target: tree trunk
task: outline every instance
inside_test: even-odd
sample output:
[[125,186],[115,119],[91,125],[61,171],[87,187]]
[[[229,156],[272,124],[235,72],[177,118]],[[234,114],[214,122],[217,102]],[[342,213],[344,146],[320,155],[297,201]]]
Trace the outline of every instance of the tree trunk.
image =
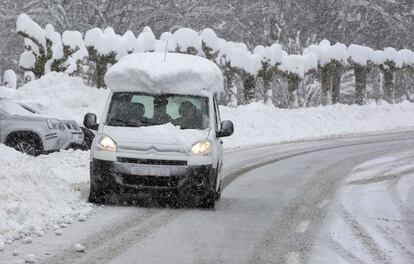
[[366,67],[359,65],[355,64],[354,66],[355,82],[356,87],[355,94],[355,103],[362,105],[365,103],[366,83],[367,79],[367,71]]
[[226,102],[225,102],[228,106],[232,107],[236,107],[238,103],[237,100],[237,88],[234,83],[235,75],[232,69],[228,69],[224,71],[225,77],[226,90],[225,92]]
[[264,94],[264,103],[267,104],[271,104],[272,100],[271,82],[271,78],[270,78],[267,76],[263,78]]
[[243,90],[245,102],[249,103],[254,101],[255,97],[255,76],[249,73],[245,73],[243,77]]
[[321,67],[321,75],[322,73],[321,79],[322,77],[321,84],[322,88],[321,89],[321,101],[322,105],[326,106],[328,103],[328,93],[330,86],[331,81],[331,77],[330,72],[328,66],[323,66],[325,67]]
[[297,102],[295,92],[298,90],[299,86],[300,80],[299,76],[290,74],[288,77],[288,107],[291,108],[296,108],[297,106]]
[[332,74],[332,103],[334,104],[339,103],[340,97],[340,91],[341,79],[343,72],[343,67],[340,63],[336,63],[336,64],[334,67]]
[[383,69],[384,81],[384,100],[391,104],[394,103],[394,91],[395,87],[394,80],[394,70],[390,69]]
[[106,86],[104,81],[104,77],[106,73],[107,69],[106,61],[104,60],[100,60],[96,61],[96,84],[97,88],[105,88]]

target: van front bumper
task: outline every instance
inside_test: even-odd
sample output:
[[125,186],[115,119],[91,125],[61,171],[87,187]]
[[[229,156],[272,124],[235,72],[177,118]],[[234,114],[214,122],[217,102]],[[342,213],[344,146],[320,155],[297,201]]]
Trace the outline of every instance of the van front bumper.
[[122,195],[132,195],[140,197],[151,196],[165,196],[169,197],[173,194],[178,194],[181,192],[191,193],[194,195],[201,197],[214,189],[217,175],[216,170],[211,164],[186,166],[180,165],[148,165],[127,163],[93,159],[90,165],[90,171],[91,183],[104,188],[111,192]]

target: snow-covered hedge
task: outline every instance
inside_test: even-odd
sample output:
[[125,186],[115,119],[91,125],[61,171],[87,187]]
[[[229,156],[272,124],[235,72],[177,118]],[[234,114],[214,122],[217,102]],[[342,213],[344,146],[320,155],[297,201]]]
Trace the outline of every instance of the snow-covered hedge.
[[[210,28],[197,32],[189,28],[181,28],[173,32],[164,32],[158,40],[149,26],[145,27],[136,37],[132,31],[128,31],[123,35],[119,35],[110,27],[105,29],[93,28],[86,32],[83,37],[81,33],[76,31],[65,31],[61,36],[50,24],[44,29],[25,14],[18,16],[16,27],[19,34],[24,37],[26,49],[21,55],[19,64],[24,70],[33,72],[37,78],[50,71],[64,71],[70,74],[76,74],[83,70],[82,65],[85,58],[92,62],[95,68],[96,83],[98,87],[105,87],[103,78],[108,68],[121,58],[131,53],[161,51],[186,53],[205,57],[217,63],[223,71],[226,79],[225,103],[235,102],[234,92],[243,92],[242,101],[247,102],[255,101],[258,90],[256,86],[260,80],[263,84],[266,102],[272,96],[271,83],[275,77],[286,78],[288,83],[289,99],[291,106],[295,106],[295,97],[300,83],[309,73],[318,72],[322,82],[321,99],[323,104],[327,104],[331,82],[334,93],[339,94],[340,84],[332,79],[340,79],[343,72],[350,69],[354,70],[356,82],[356,102],[361,104],[365,103],[366,75],[373,66],[380,69],[384,76],[385,81],[384,90],[384,97],[389,103],[393,102],[394,79],[393,74],[396,70],[414,67],[414,53],[406,49],[398,51],[393,48],[387,48],[375,51],[371,48],[352,44],[348,47],[341,43],[331,44],[327,39],[303,49],[303,54],[289,54],[278,44],[267,46],[258,45],[251,51],[245,44],[225,40],[221,38]],[[237,91],[233,88],[237,78],[243,83],[241,91]],[[332,95],[332,102],[336,103],[339,99]]]

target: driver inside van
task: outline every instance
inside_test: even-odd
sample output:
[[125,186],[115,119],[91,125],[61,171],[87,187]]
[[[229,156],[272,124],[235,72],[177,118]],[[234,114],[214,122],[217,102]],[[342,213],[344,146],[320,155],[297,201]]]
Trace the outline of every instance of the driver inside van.
[[145,112],[145,107],[143,104],[139,103],[131,103],[129,109],[130,107],[129,112],[130,121],[138,126],[143,125],[148,123],[148,119],[144,116]]
[[180,104],[179,111],[180,117],[174,120],[174,124],[179,126],[183,129],[200,129],[202,126],[202,116],[194,104],[188,101],[185,101]]

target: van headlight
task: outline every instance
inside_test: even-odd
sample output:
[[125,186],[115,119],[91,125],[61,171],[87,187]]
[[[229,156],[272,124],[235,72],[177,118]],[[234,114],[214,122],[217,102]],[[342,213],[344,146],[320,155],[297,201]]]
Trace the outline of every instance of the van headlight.
[[113,151],[115,152],[117,148],[117,146],[114,140],[109,137],[104,135],[104,136],[101,137],[98,142],[98,147],[100,150],[109,151]]
[[210,140],[202,140],[204,141],[200,141],[192,145],[191,150],[191,154],[199,155],[203,155],[211,151],[212,147],[212,144]]

